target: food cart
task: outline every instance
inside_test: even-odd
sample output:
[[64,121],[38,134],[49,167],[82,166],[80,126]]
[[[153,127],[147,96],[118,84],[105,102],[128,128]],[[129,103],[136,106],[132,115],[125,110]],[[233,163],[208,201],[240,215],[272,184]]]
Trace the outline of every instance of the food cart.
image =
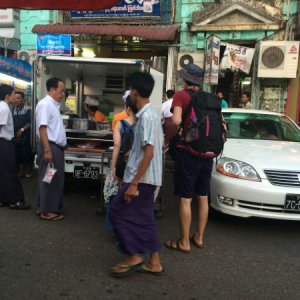
[[[104,126],[97,126],[88,122],[85,115],[83,102],[87,96],[93,97],[99,100],[100,106],[100,110],[111,120],[113,115],[123,110],[124,104],[122,96],[126,88],[126,78],[132,73],[136,71],[143,70],[150,72],[154,78],[155,82],[155,86],[152,94],[150,98],[152,104],[160,115],[163,90],[163,74],[147,66],[142,60],[128,59],[94,58],[74,57],[52,56],[41,56],[36,59],[33,64],[33,93],[32,110],[33,116],[38,99],[42,99],[47,94],[46,87],[46,80],[54,76],[62,79],[65,83],[65,87],[68,94],[63,104],[67,107],[67,112],[63,117],[66,130],[68,148],[65,152],[65,172],[77,179],[83,178],[93,180],[98,180],[104,177],[108,170],[110,162],[109,155],[113,146],[113,140],[111,124],[101,124]],[[33,134],[32,139],[33,148],[35,148],[36,142],[36,134]],[[35,118],[32,118],[33,122],[33,126],[35,129]],[[79,123],[74,127],[74,122]]]

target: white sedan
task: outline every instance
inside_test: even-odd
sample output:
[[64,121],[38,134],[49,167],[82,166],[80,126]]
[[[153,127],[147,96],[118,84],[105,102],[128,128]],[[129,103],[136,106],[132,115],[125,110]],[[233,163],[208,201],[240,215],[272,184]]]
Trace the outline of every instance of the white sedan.
[[300,129],[291,119],[284,115],[265,111],[237,109],[224,109],[223,113],[228,129],[227,138],[222,156],[218,160],[212,174],[211,187],[211,206],[218,211],[226,214],[243,217],[258,217],[291,220],[300,220]]

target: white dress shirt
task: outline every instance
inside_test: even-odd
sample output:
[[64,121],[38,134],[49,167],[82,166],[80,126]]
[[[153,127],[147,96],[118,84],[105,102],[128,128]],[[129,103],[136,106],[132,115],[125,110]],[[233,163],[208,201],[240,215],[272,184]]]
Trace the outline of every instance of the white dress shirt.
[[64,127],[62,118],[60,114],[60,102],[55,101],[51,96],[47,95],[46,97],[39,101],[37,105],[35,114],[36,118],[36,130],[38,137],[40,137],[39,132],[39,128],[42,126],[47,126],[47,130],[48,140],[53,142],[58,145],[63,147],[67,144],[65,128]]
[[169,99],[162,104],[161,110],[162,118],[169,118],[173,116],[173,115],[170,111],[172,105],[173,99],[171,99],[173,98]]
[[0,138],[2,138],[11,141],[14,137],[14,127],[12,114],[8,105],[5,101],[0,101]]

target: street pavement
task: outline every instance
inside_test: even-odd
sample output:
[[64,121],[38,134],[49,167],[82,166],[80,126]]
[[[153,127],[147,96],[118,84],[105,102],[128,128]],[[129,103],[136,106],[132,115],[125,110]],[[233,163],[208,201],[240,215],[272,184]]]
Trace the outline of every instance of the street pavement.
[[[34,209],[27,211],[15,211],[0,207],[0,300],[79,299],[122,299],[126,300],[143,299],[188,299],[300,299],[300,243],[299,222],[293,222],[253,219],[243,219],[217,215],[210,218],[207,229],[204,249],[192,248],[192,254],[184,254],[166,249],[162,246],[161,256],[165,274],[161,277],[137,273],[122,279],[116,279],[109,276],[109,268],[121,260],[122,256],[115,248],[112,233],[105,229],[103,217],[96,216],[95,212],[99,204],[99,185],[80,181],[74,182],[70,181],[67,186],[65,196],[66,219],[58,222],[42,221],[35,215]],[[163,216],[157,222],[162,242],[179,236],[177,217],[177,200],[173,196],[171,175],[166,174],[165,208]],[[24,189],[29,202],[34,205],[35,179],[23,179]]]

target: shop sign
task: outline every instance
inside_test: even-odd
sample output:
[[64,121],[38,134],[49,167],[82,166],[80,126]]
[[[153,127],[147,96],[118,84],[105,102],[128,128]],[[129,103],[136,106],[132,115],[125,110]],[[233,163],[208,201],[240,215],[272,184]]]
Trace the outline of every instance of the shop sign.
[[255,50],[255,48],[250,48],[231,44],[227,44],[224,54],[223,58],[221,59],[220,68],[223,70],[227,69],[231,69],[233,71],[241,71],[247,74],[251,73],[250,72],[252,62]]
[[37,34],[37,54],[42,55],[66,55],[70,56],[71,54],[71,35],[67,34]]
[[6,9],[2,10],[1,8],[0,13],[0,22],[1,28],[3,24],[8,25],[12,25],[14,22],[14,18],[13,9]]
[[122,0],[119,4],[115,6],[110,9],[100,10],[82,11],[70,10],[71,18],[108,18],[131,17],[160,17],[161,11],[161,0]]
[[217,36],[211,35],[211,36],[207,38],[206,49],[205,63],[204,82],[205,85],[217,85],[218,83],[219,66],[220,46],[221,41],[220,40]]
[[92,0],[76,1],[72,0],[56,1],[51,1],[29,0],[0,0],[0,8],[14,8],[21,9],[56,10],[65,10],[76,9],[80,10],[93,9],[103,9],[112,7],[120,2],[117,0]]
[[31,80],[31,73],[32,69],[31,65],[27,62],[22,60],[9,58],[9,57],[0,56],[0,73],[4,73],[5,74],[22,80],[30,82]]

